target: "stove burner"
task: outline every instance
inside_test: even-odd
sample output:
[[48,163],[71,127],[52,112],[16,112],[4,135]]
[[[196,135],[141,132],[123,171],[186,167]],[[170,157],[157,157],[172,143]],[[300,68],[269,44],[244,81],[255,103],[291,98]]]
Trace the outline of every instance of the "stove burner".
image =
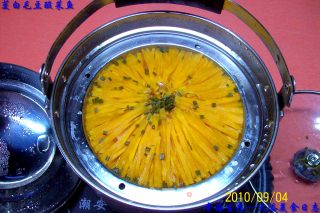
[[295,153],[293,159],[292,158],[291,165],[293,170],[296,175],[303,180],[309,182],[315,182],[320,181],[320,153],[316,150],[312,149],[305,147],[307,148],[302,149]]

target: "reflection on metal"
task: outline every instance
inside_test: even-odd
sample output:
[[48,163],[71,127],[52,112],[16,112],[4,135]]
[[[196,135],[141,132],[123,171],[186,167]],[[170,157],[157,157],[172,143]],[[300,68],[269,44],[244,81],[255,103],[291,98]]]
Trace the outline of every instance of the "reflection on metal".
[[34,87],[30,78],[34,75],[37,81],[39,77],[36,74],[30,71],[27,73],[15,69],[22,69],[19,67],[0,63],[0,143],[1,151],[0,165],[0,189],[10,189],[26,185],[38,179],[46,170],[49,166],[54,156],[56,147],[50,140],[50,124],[49,119],[43,107],[45,99],[41,91]]
[[315,124],[315,128],[318,130],[320,130],[320,117],[318,117],[317,119],[316,117]]
[[310,153],[306,158],[307,162],[311,167],[315,167],[319,165],[320,163],[320,153]]
[[34,132],[39,134],[47,132],[47,130],[43,123],[40,123],[44,121],[37,122],[39,121],[37,121],[26,119],[23,117],[21,117],[13,116],[9,118],[14,122],[17,122],[21,124],[19,125],[25,126],[25,127],[30,129],[30,131]]

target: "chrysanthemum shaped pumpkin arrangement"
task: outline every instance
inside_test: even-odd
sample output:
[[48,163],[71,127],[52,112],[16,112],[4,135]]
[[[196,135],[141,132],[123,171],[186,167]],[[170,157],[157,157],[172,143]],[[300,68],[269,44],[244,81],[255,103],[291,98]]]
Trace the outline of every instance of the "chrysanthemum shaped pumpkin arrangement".
[[87,92],[83,107],[83,120],[84,130],[88,143],[99,160],[113,173],[129,181],[145,187],[160,188],[182,187],[196,183],[208,178],[222,169],[231,158],[237,149],[241,140],[244,123],[244,112],[241,97],[234,82],[218,64],[202,54],[187,49],[170,46],[152,46],[140,48],[115,58],[104,67],[93,80]]

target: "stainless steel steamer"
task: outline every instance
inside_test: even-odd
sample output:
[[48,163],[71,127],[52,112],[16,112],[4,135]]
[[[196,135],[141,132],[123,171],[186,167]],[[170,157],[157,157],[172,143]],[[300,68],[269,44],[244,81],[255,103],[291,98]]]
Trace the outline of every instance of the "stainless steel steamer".
[[[47,105],[52,122],[52,127],[60,150],[65,158],[79,176],[92,187],[117,201],[136,207],[145,209],[172,210],[188,209],[204,205],[222,198],[229,192],[236,190],[250,179],[261,166],[270,152],[276,137],[279,123],[279,118],[284,107],[289,106],[294,90],[294,80],[290,75],[283,57],[278,47],[266,29],[249,13],[243,8],[231,0],[205,1],[182,1],[178,0],[148,1],[133,1],[121,0],[115,2],[116,7],[120,7],[138,3],[164,3],[183,4],[198,7],[219,13],[223,10],[229,11],[240,19],[259,36],[270,52],[277,66],[282,78],[283,86],[280,92],[276,91],[273,81],[267,68],[254,50],[239,37],[225,28],[211,21],[194,15],[176,12],[156,11],[139,13],[126,16],[106,24],[89,34],[73,48],[60,67],[53,84],[49,82],[53,63],[61,47],[78,26],[96,11],[106,5],[111,4],[112,0],[95,0],[82,10],[64,29],[53,45],[41,70],[41,79],[44,93],[47,97]],[[244,135],[239,148],[231,160],[222,171],[205,181],[191,186],[175,189],[164,189],[160,190],[141,187],[128,182],[113,175],[98,161],[89,147],[84,135],[82,125],[82,105],[85,94],[90,83],[102,67],[114,58],[133,49],[150,45],[172,45],[187,48],[204,54],[222,66],[237,84],[244,103],[246,117]],[[192,193],[191,197],[187,196],[188,192]]]

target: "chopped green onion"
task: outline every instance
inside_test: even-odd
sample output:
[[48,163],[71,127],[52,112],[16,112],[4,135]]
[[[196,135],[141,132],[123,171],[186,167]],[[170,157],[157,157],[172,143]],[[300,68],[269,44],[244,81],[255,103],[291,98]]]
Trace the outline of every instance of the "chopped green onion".
[[165,159],[165,155],[166,154],[162,153],[160,155],[160,160],[164,160]]
[[233,97],[233,93],[229,93],[228,92],[227,97]]
[[198,102],[195,100],[193,102],[193,109],[195,110],[199,108]]
[[123,79],[126,80],[131,80],[131,77],[125,76],[123,76]]
[[92,99],[92,103],[95,104],[102,104],[103,103],[103,99],[99,98],[100,97],[96,97]]

